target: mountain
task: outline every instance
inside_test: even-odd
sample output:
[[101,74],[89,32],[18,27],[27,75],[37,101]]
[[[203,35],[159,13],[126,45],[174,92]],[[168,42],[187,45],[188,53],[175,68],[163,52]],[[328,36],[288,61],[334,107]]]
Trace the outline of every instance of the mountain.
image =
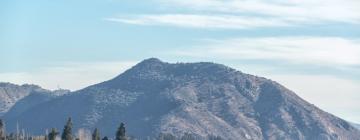
[[15,116],[4,115],[7,127],[10,131],[14,130],[17,122],[23,127],[35,133],[44,133],[46,128],[56,127],[61,130],[67,117],[72,117],[75,129],[84,128],[92,129],[96,127],[100,129],[103,136],[113,136],[120,122],[125,122],[128,134],[143,138],[161,133],[170,133],[178,136],[184,133],[191,133],[203,137],[210,135],[220,136],[230,140],[248,139],[259,140],[272,140],[277,139],[291,140],[295,139],[302,140],[333,140],[337,139],[348,140],[356,140],[360,138],[360,131],[356,129],[347,122],[322,110],[300,98],[293,92],[274,81],[264,78],[246,74],[220,64],[203,62],[197,63],[178,63],[174,64],[163,62],[155,58],[151,58],[143,61],[116,77],[112,79],[54,99],[38,104]]
[[49,90],[39,90],[31,92],[29,95],[23,98],[16,102],[16,103],[6,114],[7,117],[12,118],[18,116],[22,113],[33,107],[45,102],[49,101],[56,98],[71,92],[68,90],[60,89],[58,90],[51,91]]
[[71,92],[67,90],[58,90],[52,91],[41,88],[40,86],[27,84],[21,85],[16,85],[16,84],[0,82],[0,116],[4,115],[5,113],[10,114],[8,113],[11,109],[14,114],[14,112],[20,112],[32,106],[42,102],[45,98],[50,98],[59,96]]
[[16,102],[27,96],[32,92],[34,91],[38,91],[45,90],[39,87],[40,86],[26,84],[19,86],[21,85],[10,84],[12,83],[6,83],[0,82],[0,116],[1,116],[7,112]]

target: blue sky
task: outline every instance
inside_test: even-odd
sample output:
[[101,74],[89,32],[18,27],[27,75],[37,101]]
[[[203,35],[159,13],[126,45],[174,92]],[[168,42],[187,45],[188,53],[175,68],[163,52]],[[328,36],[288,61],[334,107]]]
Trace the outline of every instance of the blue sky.
[[320,0],[316,1],[306,0],[149,0],[140,2],[128,0],[60,0],[51,1],[43,0],[2,0],[0,4],[0,81],[6,81],[19,84],[28,83],[38,84],[46,88],[55,89],[59,87],[76,90],[92,84],[112,78],[143,59],[151,57],[156,57],[169,62],[185,62],[208,61],[225,64],[247,73],[267,77],[279,82],[294,91],[308,101],[329,112],[348,120],[360,123],[360,42],[360,0]]

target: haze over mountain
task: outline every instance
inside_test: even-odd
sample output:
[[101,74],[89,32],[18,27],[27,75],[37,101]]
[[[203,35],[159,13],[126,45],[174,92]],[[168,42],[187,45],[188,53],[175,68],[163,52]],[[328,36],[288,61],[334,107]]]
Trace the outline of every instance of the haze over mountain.
[[100,129],[103,135],[112,136],[121,121],[126,123],[129,134],[143,138],[161,133],[170,133],[178,136],[188,132],[204,137],[208,135],[217,135],[229,140],[250,139],[258,140],[267,139],[333,140],[337,139],[354,140],[360,138],[360,131],[356,129],[347,122],[322,110],[300,98],[295,93],[275,82],[268,79],[247,74],[219,64],[203,62],[199,63],[181,63],[171,64],[152,58],[143,61],[115,78],[54,99],[44,98],[43,103],[33,104],[20,112],[14,113],[10,110],[4,117],[9,131],[14,130],[17,122],[23,127],[35,133],[44,133],[46,128],[56,127],[61,130],[67,117],[72,117],[75,129],[84,128],[92,129],[96,127]]

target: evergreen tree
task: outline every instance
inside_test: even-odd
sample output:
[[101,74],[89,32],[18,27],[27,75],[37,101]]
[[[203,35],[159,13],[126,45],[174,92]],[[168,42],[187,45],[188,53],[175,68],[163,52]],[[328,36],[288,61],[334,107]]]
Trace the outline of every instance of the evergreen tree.
[[101,140],[108,140],[108,137],[106,136]]
[[0,140],[5,140],[6,136],[5,131],[5,127],[3,122],[0,118]]
[[92,140],[100,140],[100,134],[98,129],[96,127],[92,135]]
[[71,118],[69,118],[65,126],[64,127],[61,139],[64,140],[73,140],[72,129],[72,122]]
[[116,133],[116,139],[114,140],[127,140],[126,134],[125,125],[124,123],[121,123],[119,128],[118,129]]
[[48,135],[48,140],[55,140],[57,135],[60,133],[58,132],[57,131],[55,128],[52,128],[50,133]]

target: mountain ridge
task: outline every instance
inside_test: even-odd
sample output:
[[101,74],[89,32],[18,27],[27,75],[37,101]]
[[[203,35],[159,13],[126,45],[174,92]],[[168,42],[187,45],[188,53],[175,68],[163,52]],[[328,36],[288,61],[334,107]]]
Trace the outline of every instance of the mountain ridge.
[[0,116],[1,116],[7,112],[16,102],[27,96],[32,92],[37,90],[39,91],[44,90],[46,89],[42,89],[40,86],[28,84],[18,85],[6,82],[0,82]]
[[43,88],[37,85],[31,84],[25,84],[19,85],[7,82],[0,82],[0,116],[1,116],[7,113],[20,101],[28,97],[28,96],[44,94],[42,95],[47,96],[51,96],[53,97],[62,95],[71,92],[68,90],[60,89],[51,91]]
[[[345,121],[330,114],[305,101],[291,91],[274,81],[261,77],[249,75],[220,64],[206,62],[192,63],[167,63],[155,58],[150,58],[139,63],[123,73],[110,80],[96,84],[55,99],[37,105],[15,117],[9,117],[5,115],[5,119],[11,124],[18,122],[25,127],[38,125],[32,129],[36,133],[43,133],[45,128],[50,128],[54,127],[61,128],[65,117],[73,117],[74,124],[77,124],[75,129],[84,128],[92,129],[97,127],[106,135],[111,135],[115,129],[114,123],[122,121],[126,123],[129,133],[143,138],[150,136],[154,136],[159,133],[170,133],[176,135],[190,132],[203,137],[207,135],[217,135],[229,140],[245,139],[355,139],[360,137],[360,132]],[[27,117],[36,118],[30,121]]]

